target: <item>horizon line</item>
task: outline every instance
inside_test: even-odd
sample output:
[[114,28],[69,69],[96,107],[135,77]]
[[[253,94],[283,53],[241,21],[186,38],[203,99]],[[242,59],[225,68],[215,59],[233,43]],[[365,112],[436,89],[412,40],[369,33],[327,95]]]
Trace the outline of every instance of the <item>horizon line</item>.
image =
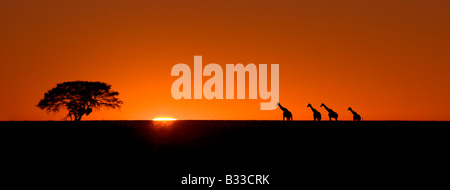
[[[284,121],[282,120],[268,120],[248,119],[178,119],[170,122],[179,121]],[[0,120],[0,122],[73,122],[75,121],[67,120]],[[359,122],[371,121],[369,122],[380,121],[393,121],[414,122],[450,122],[450,120],[364,120]],[[137,120],[130,119],[128,119],[123,120],[83,120],[79,122],[85,122],[104,121],[155,121],[151,119],[135,119]],[[294,122],[299,121],[305,122],[306,121],[310,121],[314,122],[314,120],[294,120]],[[347,122],[348,121],[353,122],[353,120],[339,120],[338,122],[343,121]],[[327,120],[323,120],[321,121],[317,121],[320,122],[331,122]],[[330,121],[332,122],[336,122],[337,121]],[[284,122],[288,122],[290,121],[286,121]]]

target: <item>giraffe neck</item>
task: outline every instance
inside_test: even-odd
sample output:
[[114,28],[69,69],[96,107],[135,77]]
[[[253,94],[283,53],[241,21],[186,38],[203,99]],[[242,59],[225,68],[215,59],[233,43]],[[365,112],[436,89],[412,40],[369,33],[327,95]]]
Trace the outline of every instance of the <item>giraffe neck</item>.
[[287,111],[287,109],[280,105],[279,106],[282,111]]
[[333,110],[329,109],[325,104],[324,107],[328,112],[332,111]]
[[349,110],[354,114],[358,114],[356,112],[351,109]]
[[316,111],[311,105],[310,107],[313,112]]

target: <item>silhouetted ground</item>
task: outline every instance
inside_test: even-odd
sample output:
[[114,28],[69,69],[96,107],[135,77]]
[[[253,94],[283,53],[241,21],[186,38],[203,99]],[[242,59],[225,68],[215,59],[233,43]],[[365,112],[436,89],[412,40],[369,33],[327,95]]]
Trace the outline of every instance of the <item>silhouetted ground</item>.
[[301,188],[353,188],[358,189],[370,187],[383,188],[426,187],[447,185],[449,169],[450,122],[367,121],[359,123],[345,121],[329,122],[296,121],[292,122],[272,121],[184,121],[164,122],[142,121],[83,121],[78,123],[72,122],[0,122],[1,173],[2,184],[10,183],[17,187],[29,186],[53,188],[76,187],[86,188],[101,187],[116,187],[150,189],[156,186],[191,188],[209,188],[204,185],[181,186],[181,177],[190,174],[194,176],[213,176],[224,179],[226,174],[261,174],[270,175],[269,179],[270,185],[263,186],[251,185],[238,186],[215,182],[213,188],[277,188],[281,186],[291,186]]

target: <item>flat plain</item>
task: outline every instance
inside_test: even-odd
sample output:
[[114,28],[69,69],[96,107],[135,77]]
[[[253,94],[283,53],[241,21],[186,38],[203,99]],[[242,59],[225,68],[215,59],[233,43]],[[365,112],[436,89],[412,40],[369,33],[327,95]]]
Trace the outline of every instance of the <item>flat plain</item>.
[[[281,186],[297,187],[334,188],[341,187],[350,188],[373,187],[383,188],[390,187],[445,185],[449,168],[450,122],[390,121],[373,121],[353,122],[347,121],[331,122],[295,121],[291,122],[275,121],[227,121],[205,120],[180,120],[176,121],[83,121],[79,122],[59,121],[34,121],[0,122],[1,161],[4,184],[11,183],[17,186],[27,185],[49,187],[126,187],[137,186],[145,189],[157,186],[172,187],[189,187],[181,184],[181,178],[189,174],[199,176],[213,176],[224,179],[225,175],[258,174],[270,175],[270,185],[263,186],[251,185],[233,185],[217,184],[213,187],[242,188],[277,188]],[[190,188],[208,188],[207,186],[191,185]]]

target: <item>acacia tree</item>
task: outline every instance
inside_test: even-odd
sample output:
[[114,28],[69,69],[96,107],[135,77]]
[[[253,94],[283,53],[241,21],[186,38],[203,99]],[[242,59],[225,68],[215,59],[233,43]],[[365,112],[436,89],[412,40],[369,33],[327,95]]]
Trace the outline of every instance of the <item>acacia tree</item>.
[[44,98],[38,103],[37,107],[48,112],[59,112],[62,108],[68,110],[68,114],[66,118],[70,117],[73,121],[80,121],[83,115],[89,115],[93,109],[100,109],[100,107],[119,108],[123,102],[116,97],[120,94],[116,91],[111,90],[111,85],[101,82],[77,81],[73,81],[71,82],[65,82],[59,84],[54,88],[45,93]]

